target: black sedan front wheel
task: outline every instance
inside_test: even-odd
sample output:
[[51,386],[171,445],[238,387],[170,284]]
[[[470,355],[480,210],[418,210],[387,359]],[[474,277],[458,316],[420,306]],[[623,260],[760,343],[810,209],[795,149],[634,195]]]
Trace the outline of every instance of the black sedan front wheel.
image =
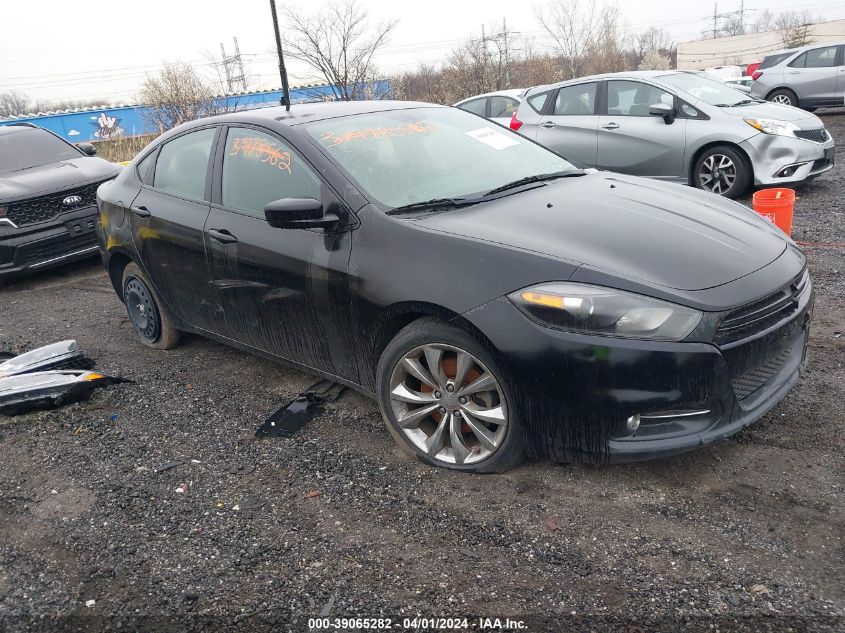
[[716,146],[705,151],[697,160],[693,169],[693,184],[698,188],[730,198],[735,198],[746,192],[751,183],[752,171],[745,157],[736,150],[728,146]]
[[152,284],[141,269],[134,263],[129,263],[123,273],[123,297],[131,323],[138,337],[143,344],[154,349],[172,349],[178,344],[179,332],[174,326],[173,320],[168,311],[162,305],[152,288]]
[[428,463],[452,469],[477,472],[502,472],[516,466],[524,457],[522,432],[517,413],[508,394],[502,375],[484,348],[471,336],[459,328],[427,317],[405,327],[386,348],[379,363],[377,375],[380,408],[390,431],[400,444]]

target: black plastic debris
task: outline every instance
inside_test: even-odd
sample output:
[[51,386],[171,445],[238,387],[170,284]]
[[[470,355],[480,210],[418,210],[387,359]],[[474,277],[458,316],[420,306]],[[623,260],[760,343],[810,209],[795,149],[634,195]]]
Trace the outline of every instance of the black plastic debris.
[[154,469],[154,473],[158,474],[172,469],[180,465],[185,464],[184,460],[176,460],[163,464],[159,466]]
[[291,437],[309,421],[322,413],[324,403],[332,402],[338,399],[347,387],[328,380],[321,380],[307,389],[270,416],[261,427],[256,430],[255,437]]
[[91,370],[94,365],[93,361],[85,356],[79,349],[75,340],[65,340],[35,349],[30,351],[7,359],[0,363],[0,378],[30,373],[41,372],[52,370]]
[[126,380],[90,371],[76,370],[56,370],[16,375],[0,378],[0,414],[9,416],[37,409],[54,408],[83,399],[96,389]]

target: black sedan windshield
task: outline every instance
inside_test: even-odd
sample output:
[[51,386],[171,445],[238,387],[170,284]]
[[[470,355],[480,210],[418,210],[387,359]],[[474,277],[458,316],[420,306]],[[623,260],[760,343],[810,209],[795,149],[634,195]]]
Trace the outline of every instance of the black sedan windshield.
[[0,134],[0,173],[5,173],[22,170],[57,161],[79,158],[83,155],[72,146],[49,133],[37,128],[22,127],[14,132]]
[[382,204],[394,208],[432,200],[473,197],[528,177],[563,172],[580,172],[576,167],[561,157],[510,131],[474,115],[452,108],[431,107],[388,111],[331,119],[308,125],[307,132],[365,191]]

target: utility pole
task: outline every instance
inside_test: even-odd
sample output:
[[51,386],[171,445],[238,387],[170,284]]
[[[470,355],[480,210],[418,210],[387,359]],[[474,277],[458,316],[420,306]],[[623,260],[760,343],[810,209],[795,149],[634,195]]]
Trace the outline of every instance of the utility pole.
[[718,19],[718,13],[717,4],[718,3],[714,2],[713,25],[713,29],[712,31],[713,35],[713,39],[716,39],[718,35],[718,25],[717,27]]
[[502,31],[504,46],[504,65],[503,70],[504,80],[503,82],[505,90],[510,87],[509,62],[508,37],[508,33],[505,16],[503,18],[503,27]]
[[276,9],[275,0],[270,0],[271,11],[278,57],[279,61],[279,70],[282,83],[282,96],[280,100],[280,104],[285,106],[286,111],[290,111],[291,104],[290,99],[289,86],[287,73],[284,61],[283,53],[278,22]]
[[511,34],[507,28],[506,18],[503,18],[502,27],[502,31],[493,35],[487,35],[484,24],[481,25],[481,41],[485,64],[489,61],[491,56],[488,47],[488,42],[494,42],[497,48],[499,57],[499,69],[497,81],[497,89],[508,88],[510,85],[510,43],[509,39]]

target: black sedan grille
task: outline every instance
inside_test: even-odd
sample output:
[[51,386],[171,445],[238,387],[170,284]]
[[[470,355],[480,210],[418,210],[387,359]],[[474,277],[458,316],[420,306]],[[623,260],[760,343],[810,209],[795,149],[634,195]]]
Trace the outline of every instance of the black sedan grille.
[[19,227],[49,221],[61,214],[81,208],[96,205],[96,190],[101,183],[95,183],[90,185],[67,190],[61,192],[10,204],[6,213],[6,217]]
[[798,138],[812,141],[818,143],[825,143],[829,138],[828,134],[825,128],[819,128],[821,129],[803,130],[798,130],[794,131],[794,135]]
[[787,286],[753,303],[737,309],[727,314],[719,326],[714,341],[717,345],[721,346],[740,341],[765,330],[793,314],[798,308],[799,298],[806,289],[809,281],[809,274],[806,270]]
[[758,366],[746,372],[741,375],[732,377],[731,383],[736,395],[739,400],[743,400],[769,382],[782,368],[791,355],[789,350],[785,350]]

